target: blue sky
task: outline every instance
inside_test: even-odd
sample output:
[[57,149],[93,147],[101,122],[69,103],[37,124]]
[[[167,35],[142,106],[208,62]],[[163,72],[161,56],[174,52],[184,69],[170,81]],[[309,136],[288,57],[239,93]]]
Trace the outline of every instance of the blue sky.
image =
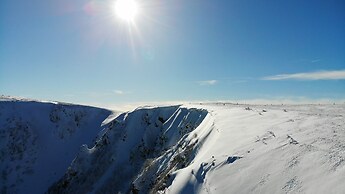
[[345,2],[341,0],[288,0],[150,0],[137,0],[140,11],[132,24],[121,21],[114,14],[112,6],[114,1],[90,0],[32,0],[28,1],[10,0],[1,0],[0,5],[0,94],[81,103],[119,103],[153,101],[258,99],[291,98],[326,99],[345,99]]

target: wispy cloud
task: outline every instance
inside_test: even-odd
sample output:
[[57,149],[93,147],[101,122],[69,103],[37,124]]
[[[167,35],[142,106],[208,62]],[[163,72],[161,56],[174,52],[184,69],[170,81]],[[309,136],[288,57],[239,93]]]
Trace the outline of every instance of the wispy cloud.
[[111,97],[116,95],[118,96],[130,94],[132,93],[131,91],[117,90],[110,90],[106,91],[101,91],[85,93],[85,95],[87,95],[93,98],[98,98]]
[[287,104],[331,104],[335,103],[340,104],[344,104],[345,100],[345,98],[339,97],[341,98],[312,98],[304,96],[268,96],[266,97],[264,96],[260,98],[244,99],[238,99],[226,100],[229,102],[243,104],[272,104],[276,105]]
[[216,80],[206,80],[202,81],[198,81],[197,83],[202,86],[208,86],[217,84],[219,82]]
[[310,62],[312,63],[316,63],[321,61],[321,59],[315,59]]
[[287,74],[283,74],[271,76],[263,77],[262,80],[341,80],[345,79],[345,70],[338,70],[334,71],[323,71],[309,72],[303,73]]
[[114,90],[114,93],[118,95],[124,95],[126,93],[124,91],[120,90]]

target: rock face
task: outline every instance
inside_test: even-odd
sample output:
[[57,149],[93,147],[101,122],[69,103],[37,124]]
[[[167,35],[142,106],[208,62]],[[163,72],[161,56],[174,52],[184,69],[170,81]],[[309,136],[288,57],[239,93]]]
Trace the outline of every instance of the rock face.
[[171,173],[188,165],[194,157],[195,152],[207,136],[198,137],[195,130],[207,116],[208,112],[202,109],[190,109],[177,106],[150,108],[146,108],[138,109],[130,113],[125,113],[108,123],[104,132],[95,142],[95,144],[91,149],[84,145],[65,174],[60,180],[50,187],[48,193],[130,193],[155,193],[168,187],[174,177]]
[[112,112],[107,110],[91,107],[67,104],[55,103],[46,103],[34,101],[28,101],[9,99],[0,99],[0,193],[44,193],[48,188],[52,184],[59,179],[63,175],[80,148],[81,144],[90,144],[101,130],[101,122]]

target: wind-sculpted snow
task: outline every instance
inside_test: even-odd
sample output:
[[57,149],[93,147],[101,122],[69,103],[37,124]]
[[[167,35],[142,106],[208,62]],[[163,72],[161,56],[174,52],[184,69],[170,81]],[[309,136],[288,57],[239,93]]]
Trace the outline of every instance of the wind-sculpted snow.
[[8,194],[23,193],[44,193],[48,188],[52,184],[62,176],[77,153],[82,144],[90,144],[97,135],[101,129],[100,124],[110,113],[110,111],[91,107],[53,103],[44,103],[35,101],[10,99],[0,99],[0,106],[0,193]]
[[222,104],[211,104],[205,107],[213,114],[216,134],[202,148],[193,162],[186,168],[179,170],[176,174],[174,181],[164,192],[173,194],[178,193],[213,193],[217,194],[228,193],[320,193],[344,193],[345,187],[345,129],[345,105],[282,105],[278,106]]
[[190,109],[177,106],[170,107],[150,108],[138,109],[130,113],[125,113],[121,115],[108,124],[104,134],[97,140],[92,148],[89,148],[85,145],[74,160],[64,177],[55,184],[49,189],[49,193],[150,193],[155,193],[168,187],[173,179],[172,172],[187,166],[193,159],[197,150],[207,136],[206,130],[200,134],[196,133],[198,127],[204,120],[207,116],[208,111],[201,109]]
[[0,97],[0,179],[1,193],[7,194],[18,193],[100,193],[164,193],[169,194],[216,193],[342,193],[345,189],[345,104],[321,105],[247,105],[224,103],[203,103],[164,107],[148,108],[140,108],[132,112],[122,114],[116,117],[116,113],[101,109],[73,105],[12,100],[2,101]]

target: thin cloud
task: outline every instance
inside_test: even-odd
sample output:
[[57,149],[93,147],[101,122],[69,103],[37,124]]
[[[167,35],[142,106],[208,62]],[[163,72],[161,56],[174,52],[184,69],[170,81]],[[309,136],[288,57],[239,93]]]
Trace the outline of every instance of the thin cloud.
[[312,60],[311,63],[316,63],[322,61],[319,59],[314,59],[316,60]]
[[206,80],[202,81],[198,81],[197,83],[202,86],[209,86],[217,84],[219,82],[216,80]]
[[126,93],[124,91],[120,90],[114,90],[114,93],[118,95],[124,95]]
[[345,78],[345,70],[338,70],[334,71],[323,71],[309,72],[303,73],[287,74],[283,74],[271,76],[263,77],[262,80],[344,80]]

